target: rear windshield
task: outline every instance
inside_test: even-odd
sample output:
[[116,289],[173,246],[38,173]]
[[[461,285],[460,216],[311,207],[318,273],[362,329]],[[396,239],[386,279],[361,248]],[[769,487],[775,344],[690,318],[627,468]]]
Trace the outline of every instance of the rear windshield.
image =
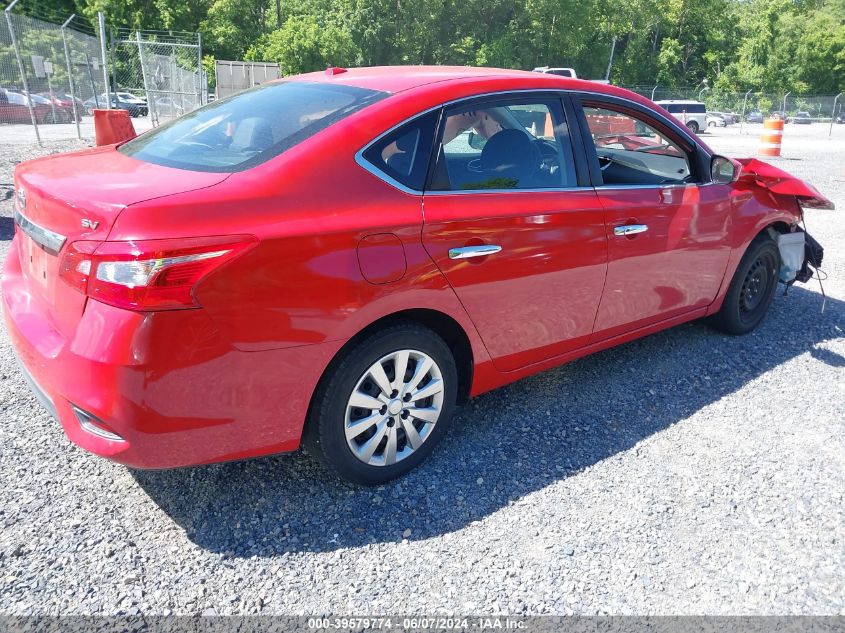
[[283,82],[262,85],[208,105],[138,137],[118,148],[121,153],[146,162],[187,170],[226,173],[244,170],[264,162],[349,115],[386,96],[383,92],[342,85],[298,82]]

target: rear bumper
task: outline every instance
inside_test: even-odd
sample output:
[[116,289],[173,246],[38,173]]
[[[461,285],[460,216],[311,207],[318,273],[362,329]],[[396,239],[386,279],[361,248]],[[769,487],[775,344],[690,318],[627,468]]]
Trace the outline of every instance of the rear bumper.
[[[245,458],[297,449],[313,389],[327,364],[341,346],[342,341],[260,352],[244,352],[234,349],[222,337],[202,309],[143,314],[122,310],[90,300],[73,332],[65,335],[52,323],[49,310],[29,288],[20,270],[16,240],[5,262],[2,284],[4,320],[26,379],[39,401],[62,426],[69,439],[89,451],[135,468],[168,468]],[[85,427],[73,407],[92,415],[123,440],[112,440]]]

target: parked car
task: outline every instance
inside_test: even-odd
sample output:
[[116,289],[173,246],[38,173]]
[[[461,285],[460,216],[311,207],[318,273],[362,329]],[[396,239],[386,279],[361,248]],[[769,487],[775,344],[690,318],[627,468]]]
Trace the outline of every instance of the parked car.
[[840,112],[834,119],[837,124],[845,124],[845,112]]
[[732,125],[740,121],[740,114],[733,112],[720,112],[725,121],[727,125]]
[[[38,94],[32,94],[33,103],[40,105],[45,105],[50,108],[50,116],[47,122],[52,123],[68,123],[73,121],[73,110],[70,104],[66,106],[62,105],[58,100],[54,100],[49,97]],[[25,97],[27,93],[22,93]]]
[[720,331],[741,335],[757,328],[770,306],[782,267],[777,235],[800,231],[801,207],[833,208],[831,202],[809,185],[755,158],[738,161],[714,154],[678,120],[640,95],[619,88],[518,71],[427,67],[338,69],[270,82],[191,112],[128,142],[24,162],[14,172],[16,230],[2,274],[3,315],[29,385],[73,442],[97,454],[138,468],[164,468],[237,459],[293,450],[304,441],[310,453],[348,480],[374,485],[403,474],[422,462],[446,433],[456,404],[522,377],[647,334],[706,316]]
[[696,133],[707,128],[708,124],[706,114],[706,105],[697,101],[671,100],[656,101],[656,103],[686,125],[692,133]]
[[780,111],[773,111],[769,116],[770,119],[784,120],[784,123],[789,123],[790,119],[784,112]]
[[[31,124],[32,121],[29,108],[30,99],[25,95],[15,91],[0,90],[0,122],[7,123],[16,123]],[[41,124],[55,123],[59,120],[58,116],[50,106],[49,101],[33,95],[32,102],[36,123]]]
[[160,97],[154,97],[155,107],[156,111],[159,116],[170,117],[177,117],[184,114],[184,106],[169,96],[162,96]]
[[537,67],[533,69],[533,72],[556,75],[571,78],[577,78],[577,74],[574,68],[556,67],[551,67],[545,66],[543,67]]
[[708,112],[706,115],[707,127],[725,127],[727,123],[724,117],[721,113],[715,112]]
[[747,114],[746,118],[746,122],[751,123],[762,123],[764,120],[764,115],[761,111],[757,110],[753,110]]
[[147,100],[143,98],[128,92],[116,92],[115,95],[120,99],[128,103],[134,103],[138,105],[147,105]]
[[[125,110],[133,117],[146,116],[148,113],[148,107],[146,102],[140,103],[134,101],[130,102],[118,96],[118,94],[112,93],[111,98],[112,108]],[[106,94],[102,94],[95,98],[88,99],[84,104],[89,115],[92,115],[95,108],[105,108],[108,101]],[[129,94],[127,93],[118,93],[121,94]]]
[[85,107],[81,99],[73,98],[70,94],[64,93],[55,93],[43,92],[38,94],[49,101],[52,100],[55,105],[69,112],[72,120],[74,112],[79,116],[84,116],[86,112]]
[[809,113],[804,111],[800,111],[790,120],[794,124],[812,124],[812,119]]

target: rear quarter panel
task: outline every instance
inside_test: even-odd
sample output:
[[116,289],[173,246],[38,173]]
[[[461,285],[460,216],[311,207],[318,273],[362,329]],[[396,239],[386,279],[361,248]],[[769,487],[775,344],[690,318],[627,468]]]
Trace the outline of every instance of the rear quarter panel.
[[[436,310],[454,318],[469,336],[476,362],[486,360],[486,352],[453,291],[421,245],[422,214],[421,196],[401,192],[367,172],[355,162],[355,153],[379,133],[427,107],[417,99],[395,104],[390,109],[352,117],[298,145],[265,164],[233,175],[220,185],[130,206],[119,216],[109,240],[146,239],[200,235],[250,234],[259,237],[260,246],[211,275],[198,286],[195,296],[222,334],[238,349],[257,352],[348,339],[378,319],[399,311],[417,308]],[[386,283],[374,283],[363,276],[357,247],[367,236],[393,234],[400,240],[405,260],[404,274],[394,281],[392,271]]]

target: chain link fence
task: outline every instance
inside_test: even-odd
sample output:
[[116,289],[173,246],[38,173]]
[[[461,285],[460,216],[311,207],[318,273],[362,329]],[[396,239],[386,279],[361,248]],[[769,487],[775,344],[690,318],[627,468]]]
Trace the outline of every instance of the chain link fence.
[[704,102],[708,111],[725,112],[737,114],[746,118],[752,113],[767,117],[773,113],[780,113],[788,117],[793,117],[799,112],[807,112],[814,121],[828,122],[843,112],[843,97],[837,99],[835,95],[798,95],[790,93],[776,94],[750,91],[734,93],[730,92],[712,91],[706,87],[687,87],[673,88],[651,85],[624,86],[630,90],[656,101],[665,100],[692,100]]
[[122,92],[142,96],[147,105],[141,116],[149,116],[154,126],[195,109],[207,101],[207,81],[202,66],[202,50],[200,36],[195,33],[167,33],[151,31],[134,31],[122,30],[112,35],[114,70],[113,84],[118,87],[117,93],[119,98]]
[[93,137],[93,123],[90,114],[94,107],[106,107],[101,97],[106,91],[102,54],[98,38],[91,32],[85,32],[86,26],[72,18],[62,26],[39,19],[6,11],[0,24],[0,124],[25,124],[32,125],[37,141],[77,137]]
[[149,31],[115,31],[101,38],[99,32],[74,15],[61,25],[25,15],[13,13],[9,6],[0,21],[0,133],[11,140],[44,141],[94,138],[93,110],[99,108],[118,108],[126,110],[135,120],[136,130],[143,131],[207,103],[207,79],[201,65],[202,48],[199,34]]

